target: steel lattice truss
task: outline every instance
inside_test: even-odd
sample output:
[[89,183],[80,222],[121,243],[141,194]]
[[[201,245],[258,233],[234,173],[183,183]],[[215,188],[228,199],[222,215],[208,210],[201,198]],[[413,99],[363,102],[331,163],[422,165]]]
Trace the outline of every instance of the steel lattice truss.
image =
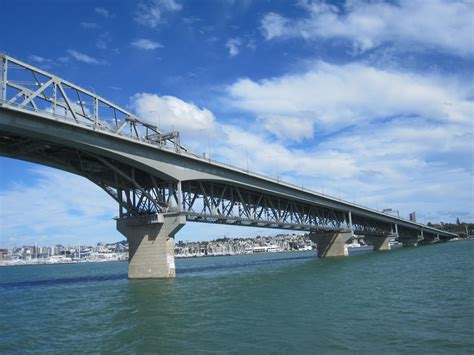
[[352,215],[352,221],[347,211],[338,210],[273,194],[256,191],[243,187],[215,181],[195,181],[171,182],[163,181],[153,175],[124,163],[87,152],[35,140],[18,140],[16,144],[10,144],[9,156],[24,155],[34,155],[51,166],[60,166],[65,170],[84,176],[99,186],[119,204],[119,218],[151,217],[158,213],[179,212],[186,214],[188,221],[222,224],[310,231],[324,231],[348,229],[352,225],[355,234],[390,234],[392,225]]
[[[129,167],[120,167],[114,162],[89,154],[89,158],[95,159],[113,172],[115,184],[106,183],[93,176],[88,177],[103,189],[120,204],[120,218],[126,218],[151,215],[167,212],[180,212],[186,214],[188,221],[222,224],[313,231],[341,230],[350,228],[349,216],[347,212],[336,210],[275,195],[264,193],[233,185],[211,181],[160,182],[153,176]],[[392,230],[390,225],[360,218],[354,216],[354,228],[356,233],[387,234]]]
[[352,214],[352,226],[355,234],[359,234],[366,235],[364,234],[377,235],[386,235],[390,234],[394,232],[394,225],[371,219],[365,218],[364,217]]
[[161,147],[169,147],[179,151],[187,149],[180,145],[178,132],[164,133],[159,130],[157,126],[144,122],[131,113],[90,91],[73,84],[58,77],[8,56],[0,54],[0,71],[1,75],[0,96],[0,105],[16,109],[40,114],[63,120],[73,121],[77,124],[112,133],[125,137],[155,144]]
[[332,230],[347,229],[349,225],[347,212],[330,209],[278,196],[228,184],[209,181],[164,182],[152,175],[124,164],[89,153],[81,152],[76,150],[74,154],[69,154],[68,160],[70,164],[69,170],[72,170],[94,182],[107,192],[120,206],[119,218],[128,218],[140,216],[149,216],[157,213],[174,212],[184,213],[189,221],[273,228],[281,228],[301,230]]
[[339,211],[331,210],[274,195],[249,190],[241,187],[206,181],[191,181],[182,183],[183,195],[183,211],[187,214],[188,220],[199,222],[231,224],[261,227],[309,230],[334,230],[348,227],[347,214]]

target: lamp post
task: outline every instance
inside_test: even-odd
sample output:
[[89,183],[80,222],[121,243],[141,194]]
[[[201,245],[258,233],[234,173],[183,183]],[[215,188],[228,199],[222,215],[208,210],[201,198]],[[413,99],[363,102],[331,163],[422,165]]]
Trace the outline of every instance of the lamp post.
[[278,184],[280,182],[279,173],[279,165],[278,156],[274,155],[264,155],[272,159],[275,158],[276,160],[276,172],[277,180]]
[[248,149],[247,145],[242,144],[238,144],[234,146],[238,147],[240,146],[245,147],[246,159],[246,169],[248,175],[249,173],[249,162],[248,153]]
[[304,190],[304,186],[303,175],[303,168],[300,169],[301,181],[301,189]]
[[210,134],[208,129],[199,129],[199,132],[204,131],[208,132],[207,133],[208,149],[208,161],[211,162],[211,157],[210,140]]
[[277,176],[277,180],[278,184],[280,182],[279,175],[279,169],[278,156],[276,159]]

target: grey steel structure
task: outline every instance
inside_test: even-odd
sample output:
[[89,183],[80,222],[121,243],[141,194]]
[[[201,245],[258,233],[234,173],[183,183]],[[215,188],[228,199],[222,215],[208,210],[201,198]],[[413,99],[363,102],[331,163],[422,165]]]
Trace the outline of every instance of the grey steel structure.
[[[337,245],[340,238],[344,242],[355,234],[363,235],[375,241],[376,250],[386,248],[388,238],[397,237],[408,245],[421,240],[430,242],[450,239],[457,235],[367,208],[257,174],[194,154],[180,143],[178,132],[164,133],[157,127],[144,122],[128,111],[91,92],[51,74],[8,56],[0,54],[0,155],[42,164],[83,176],[99,186],[119,204],[118,228],[132,243],[131,228],[140,229],[136,250],[131,252],[130,263],[134,255],[138,259],[143,247],[140,242],[153,226],[157,228],[154,239],[163,234],[164,241],[156,252],[160,254],[181,226],[187,221],[310,231],[318,241],[320,256],[341,255],[342,251]],[[140,267],[136,277],[174,277],[169,251],[162,256],[167,258],[165,275],[148,272],[147,261]],[[168,224],[173,227],[162,230]]]

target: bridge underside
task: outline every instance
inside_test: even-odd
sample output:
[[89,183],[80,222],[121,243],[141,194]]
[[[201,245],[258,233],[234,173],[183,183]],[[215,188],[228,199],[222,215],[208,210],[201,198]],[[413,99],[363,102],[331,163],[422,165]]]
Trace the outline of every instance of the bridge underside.
[[128,218],[159,213],[180,212],[186,215],[188,221],[210,223],[319,232],[333,231],[348,228],[351,223],[355,234],[377,234],[384,235],[390,233],[392,228],[391,224],[374,221],[353,214],[350,222],[347,212],[307,203],[259,191],[255,191],[239,185],[220,182],[195,180],[189,181],[181,181],[165,180],[162,176],[134,167],[127,162],[123,162],[86,151],[55,143],[0,131],[0,154],[7,157],[29,161],[53,167],[85,177],[102,188],[119,203],[119,218]]

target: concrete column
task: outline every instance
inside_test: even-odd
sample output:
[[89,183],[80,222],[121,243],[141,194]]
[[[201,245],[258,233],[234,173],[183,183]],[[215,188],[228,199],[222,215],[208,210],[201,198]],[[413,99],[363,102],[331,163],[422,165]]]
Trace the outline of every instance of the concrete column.
[[174,235],[186,224],[186,219],[184,215],[177,213],[156,214],[158,215],[144,217],[126,218],[117,220],[117,230],[125,236],[129,244],[128,279],[166,279],[175,278],[176,274],[174,252]]
[[177,184],[178,198],[178,209],[181,213],[183,210],[183,201],[182,186],[182,182],[180,181],[179,180]]
[[366,235],[364,239],[368,242],[372,243],[373,245],[373,250],[376,251],[390,250],[389,240],[394,238],[394,236],[393,235],[385,236],[374,236]]
[[352,231],[337,231],[320,234],[314,234],[309,236],[313,241],[317,243],[318,257],[320,258],[338,256],[348,256],[348,250],[346,244],[347,241],[352,238]]

